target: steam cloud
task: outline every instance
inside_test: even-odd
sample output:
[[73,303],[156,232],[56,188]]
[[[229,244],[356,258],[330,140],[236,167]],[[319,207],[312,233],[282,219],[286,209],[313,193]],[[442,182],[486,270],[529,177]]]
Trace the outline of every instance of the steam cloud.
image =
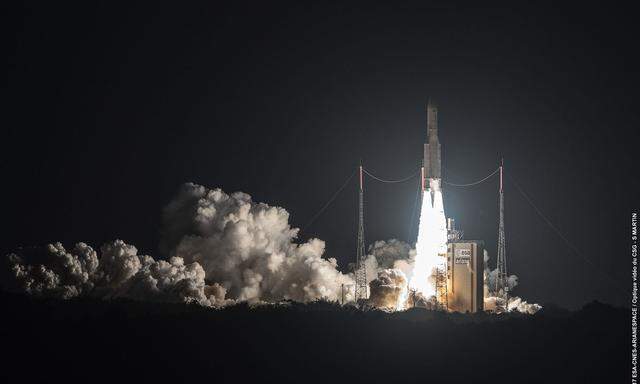
[[370,283],[370,304],[381,309],[395,310],[402,309],[407,297],[408,289],[408,281],[403,272],[397,269],[385,269],[378,272],[377,278]]
[[[39,296],[67,299],[83,296],[107,299],[116,298],[165,302],[196,303],[207,306],[222,306],[240,301],[254,303],[287,300],[306,302],[320,299],[337,300],[354,301],[354,275],[341,273],[334,258],[322,258],[326,246],[322,240],[312,239],[304,243],[296,243],[298,229],[289,225],[289,215],[286,209],[253,202],[249,195],[241,192],[227,194],[220,189],[210,189],[188,182],[164,209],[161,248],[168,260],[161,260],[145,255],[139,255],[136,247],[119,240],[104,244],[98,252],[85,243],[78,243],[68,251],[61,243],[21,249],[5,258],[7,268],[0,270],[0,281],[4,288]],[[376,241],[369,248],[365,262],[372,306],[399,310],[407,297],[407,286],[413,275],[417,251],[404,241],[391,239],[386,241]],[[485,307],[490,310],[501,299],[493,292],[497,271],[485,268]],[[534,313],[542,307],[513,296],[507,304],[507,310]],[[517,284],[517,276],[510,275],[508,282],[511,291]],[[485,266],[489,260],[485,250]]]
[[[484,302],[485,310],[495,310],[498,305],[507,309],[508,312],[515,311],[528,314],[534,314],[542,308],[539,304],[533,303],[528,303],[517,296],[509,297],[506,306],[503,298],[495,291],[498,272],[497,268],[491,271],[488,266],[489,256],[486,250],[484,252],[484,263],[485,267],[484,274]],[[510,275],[507,279],[507,284],[510,293],[518,285],[518,277],[515,275]]]
[[142,300],[173,302],[197,302],[204,305],[212,305],[221,299],[220,290],[213,286],[206,287],[204,281],[204,271],[198,263],[185,264],[183,258],[173,257],[168,261],[155,260],[149,256],[138,255],[135,247],[118,240],[103,245],[100,251],[100,255],[85,243],[79,243],[69,252],[59,243],[49,245],[43,248],[31,248],[9,255],[8,260],[13,279],[9,279],[10,288],[22,290],[32,295],[67,299],[84,295],[106,298],[114,298],[121,297]]
[[386,241],[382,240],[376,241],[369,247],[369,254],[375,258],[379,267],[386,269],[395,267],[398,261],[405,261],[412,258],[415,258],[415,250],[408,243],[395,239],[391,239]]
[[[86,295],[104,298],[124,297],[133,299],[175,302],[196,302],[200,304],[216,306],[238,301],[251,302],[289,300],[305,302],[319,299],[336,300],[341,296],[341,285],[353,285],[353,277],[338,271],[336,259],[323,259],[324,241],[314,238],[303,244],[294,243],[298,230],[290,226],[288,212],[282,208],[253,202],[248,194],[237,192],[229,195],[218,189],[210,189],[188,182],[164,211],[162,249],[170,255],[168,261],[137,254],[136,248],[119,240],[103,245],[99,254],[86,244],[80,242],[69,252],[59,242],[43,248],[30,248],[9,255],[7,259],[9,276],[2,279],[8,288],[36,295],[66,299]],[[353,300],[352,293],[346,291],[345,300]]]
[[365,261],[368,283],[375,279],[380,271],[387,269],[396,269],[401,271],[408,280],[413,274],[413,266],[415,262],[416,250],[409,244],[400,240],[394,239],[376,241],[369,246],[368,255]]
[[207,280],[217,283],[226,290],[228,299],[254,302],[263,300],[272,301],[286,299],[304,302],[319,299],[337,300],[340,296],[342,284],[353,285],[353,278],[338,271],[336,258],[323,259],[325,244],[322,240],[312,239],[302,244],[294,243],[299,229],[290,227],[288,211],[261,203],[253,203],[249,195],[239,192],[228,195],[219,189],[209,190],[201,186],[189,183],[184,185],[177,197],[166,208],[164,213],[165,233],[168,242],[165,247],[174,248],[173,255],[182,257],[188,262],[197,262],[203,266]]

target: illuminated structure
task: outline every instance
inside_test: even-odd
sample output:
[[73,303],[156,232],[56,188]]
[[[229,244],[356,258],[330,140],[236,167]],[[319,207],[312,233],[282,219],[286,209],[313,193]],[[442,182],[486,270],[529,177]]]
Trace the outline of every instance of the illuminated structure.
[[[454,220],[445,216],[442,189],[443,184],[459,187],[474,186],[487,180],[498,171],[478,181],[467,184],[457,184],[442,182],[441,147],[438,136],[438,109],[430,99],[426,107],[427,123],[427,135],[424,149],[421,173],[421,184],[422,200],[416,245],[416,254],[412,271],[405,294],[399,295],[397,310],[411,306],[423,306],[427,308],[446,311],[469,312],[476,312],[484,310],[484,242],[479,240],[462,240],[463,232],[454,227]],[[359,210],[358,217],[358,245],[355,269],[356,300],[366,299],[368,295],[365,269],[363,263],[365,255],[363,212],[363,172],[382,182],[401,182],[409,179],[391,181],[378,178],[360,166]],[[502,165],[500,171],[500,198],[501,210],[499,236],[498,261],[500,292],[506,294],[506,264],[504,253],[504,238],[502,172]]]
[[466,312],[474,313],[483,310],[484,306],[484,281],[483,277],[484,265],[484,242],[476,240],[453,240],[448,243],[447,250],[447,306],[449,311]]

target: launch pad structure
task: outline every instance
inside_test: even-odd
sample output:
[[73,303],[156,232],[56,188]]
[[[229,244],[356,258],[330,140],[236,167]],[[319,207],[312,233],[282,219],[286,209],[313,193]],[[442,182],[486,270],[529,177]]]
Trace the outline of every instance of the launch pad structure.
[[[434,308],[445,311],[476,312],[484,309],[484,243],[479,240],[462,240],[463,232],[454,227],[454,219],[448,218],[442,227],[446,226],[446,253],[437,253],[442,259],[442,263],[434,269],[432,276],[435,294],[431,302]],[[427,139],[425,144],[420,175],[420,184],[423,198],[429,198],[433,205],[437,194],[442,208],[442,184],[460,187],[476,185],[488,179],[500,171],[499,203],[500,213],[498,229],[498,243],[496,267],[497,275],[494,283],[495,295],[502,300],[496,300],[496,312],[505,311],[508,300],[508,282],[504,225],[503,161],[501,161],[499,168],[485,178],[470,184],[453,184],[442,181],[441,146],[438,136],[438,108],[430,99],[426,105]],[[364,173],[382,182],[401,182],[411,179],[414,175],[402,180],[382,180],[364,169],[360,161],[358,169],[359,182],[358,197],[358,220],[356,262],[354,267],[355,283],[355,302],[367,300],[369,290],[365,265],[366,253],[364,235],[364,202],[363,179]],[[415,290],[410,290],[409,298],[415,305]],[[341,300],[344,302],[344,286]]]
[[435,287],[436,309],[446,311],[449,309],[448,297],[449,295],[447,272],[444,267],[437,267],[435,274]]
[[499,224],[498,237],[497,260],[497,273],[495,287],[496,297],[500,297],[504,300],[505,306],[508,301],[508,291],[509,293],[506,257],[505,235],[504,228],[504,202],[503,179],[503,169],[504,163],[501,159],[500,168],[499,208]]
[[[484,310],[484,242],[475,240],[462,240],[463,235],[462,231],[456,229],[452,218],[447,218],[447,254],[442,256],[446,257],[446,262],[442,267],[437,267],[434,273],[436,307],[449,311],[468,312],[475,312]],[[434,193],[433,188],[438,189],[445,183],[442,179],[441,154],[441,146],[438,136],[438,107],[429,99],[426,109],[427,121],[427,141],[424,145],[423,168],[421,174],[421,183],[423,195],[427,187]],[[503,160],[499,167],[500,177],[499,200],[500,213],[498,234],[497,267],[497,274],[495,290],[497,296],[502,297],[501,306],[495,311],[505,311],[508,300],[508,282],[504,226]],[[455,186],[472,186],[486,180],[496,172],[478,182],[464,185],[449,184]]]

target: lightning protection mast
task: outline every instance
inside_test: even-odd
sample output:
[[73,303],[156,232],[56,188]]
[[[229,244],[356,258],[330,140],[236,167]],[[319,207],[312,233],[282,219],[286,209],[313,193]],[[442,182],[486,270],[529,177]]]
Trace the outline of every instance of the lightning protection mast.
[[355,296],[356,301],[363,299],[367,299],[367,281],[365,263],[364,265],[365,253],[364,226],[363,207],[363,168],[360,162],[359,169],[359,200],[358,223],[357,248],[355,278],[356,279]]
[[502,159],[499,167],[500,173],[499,205],[499,223],[498,238],[497,261],[497,274],[495,284],[495,288],[496,296],[504,299],[505,311],[507,306],[508,294],[508,281],[506,255],[504,221],[504,203],[503,180],[503,169],[504,165]]

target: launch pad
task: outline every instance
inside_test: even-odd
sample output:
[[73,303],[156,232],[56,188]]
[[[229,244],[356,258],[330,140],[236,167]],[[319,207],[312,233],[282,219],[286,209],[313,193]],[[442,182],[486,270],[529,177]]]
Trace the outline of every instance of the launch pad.
[[[423,306],[431,309],[472,313],[484,310],[484,299],[487,292],[485,285],[488,278],[485,274],[485,253],[484,242],[480,240],[462,240],[463,232],[455,227],[453,219],[445,216],[443,200],[443,184],[448,184],[442,180],[441,147],[438,136],[438,108],[430,99],[426,107],[427,132],[420,172],[421,209],[415,259],[411,276],[405,289],[400,288],[395,308],[399,309],[414,306]],[[355,301],[368,300],[368,286],[365,266],[363,198],[363,166],[359,165],[359,196],[358,241],[355,274]],[[498,275],[495,281],[496,296],[500,296],[500,302],[507,303],[508,290],[504,241],[502,172],[502,163],[499,168],[500,174],[500,210],[498,262]],[[464,186],[475,185],[494,175],[497,171],[478,182],[466,185],[449,184],[453,186]],[[364,170],[369,175],[382,182],[401,182],[383,180]],[[502,308],[495,308],[499,313]]]
[[[455,229],[453,218],[447,218],[446,254],[438,253],[438,257],[446,258],[446,262],[442,263],[434,268],[433,277],[435,288],[435,301],[438,308],[448,311],[467,312],[477,312],[483,310],[484,294],[484,242],[475,240],[462,240],[462,232]],[[422,177],[421,183],[423,192],[430,193],[433,201],[434,194],[442,191],[441,145],[438,136],[438,108],[430,99],[426,107],[427,123],[427,141],[424,145],[424,151]]]

